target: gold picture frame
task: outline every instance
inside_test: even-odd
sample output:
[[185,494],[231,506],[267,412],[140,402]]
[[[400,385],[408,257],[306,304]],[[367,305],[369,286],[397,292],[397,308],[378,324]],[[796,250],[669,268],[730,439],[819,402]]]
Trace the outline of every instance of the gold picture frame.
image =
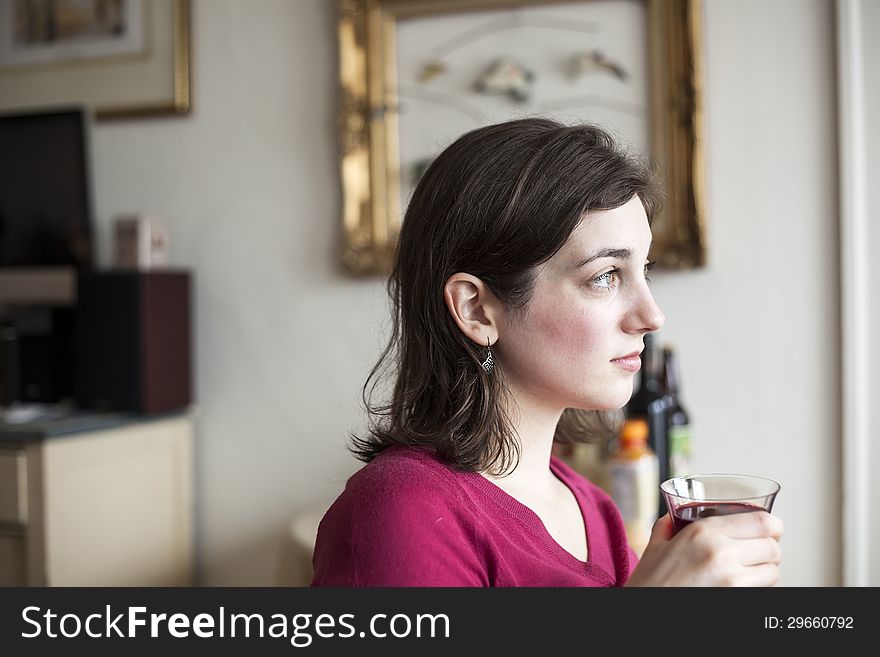
[[190,112],[192,103],[191,84],[190,20],[191,0],[138,0],[142,16],[143,52],[111,57],[58,60],[36,65],[0,67],[0,110],[38,109],[59,106],[82,105],[90,109],[98,120],[167,115],[183,115]]
[[[509,11],[565,5],[587,5],[595,0],[338,0],[338,28],[340,103],[339,115],[340,169],[343,197],[343,231],[342,262],[349,271],[360,276],[387,272],[393,256],[401,214],[401,172],[400,153],[397,32],[399,22],[411,19],[435,19],[473,12]],[[646,128],[650,133],[650,157],[658,164],[666,193],[663,210],[654,220],[652,257],[663,268],[686,269],[702,266],[706,263],[703,160],[700,41],[700,0],[643,0],[647,61],[644,65],[649,82]],[[632,0],[612,0],[623,5],[633,5]]]

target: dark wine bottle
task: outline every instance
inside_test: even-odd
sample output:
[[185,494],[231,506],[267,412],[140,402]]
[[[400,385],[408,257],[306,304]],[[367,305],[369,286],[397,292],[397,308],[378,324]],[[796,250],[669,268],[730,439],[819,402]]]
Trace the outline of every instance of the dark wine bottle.
[[[648,445],[657,458],[659,482],[662,482],[669,478],[670,467],[669,460],[666,405],[668,401],[664,396],[663,383],[661,378],[662,370],[661,355],[656,347],[654,334],[645,334],[640,382],[638,388],[625,408],[625,415],[627,419],[643,418],[647,421],[649,428]],[[660,496],[658,515],[666,514],[665,500]]]
[[647,417],[649,404],[663,395],[663,387],[654,334],[649,333],[644,336],[644,349],[641,355],[642,366],[638,388],[629,401],[625,409],[627,418]]
[[664,392],[667,399],[666,404],[669,464],[670,468],[670,476],[675,477],[690,474],[690,463],[692,451],[690,419],[681,399],[680,376],[677,359],[673,348],[668,346],[663,349],[663,370]]

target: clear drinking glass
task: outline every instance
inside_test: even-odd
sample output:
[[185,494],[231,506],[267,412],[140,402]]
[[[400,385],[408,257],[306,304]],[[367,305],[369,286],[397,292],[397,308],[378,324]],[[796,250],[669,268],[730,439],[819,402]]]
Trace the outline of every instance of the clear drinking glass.
[[775,499],[781,487],[777,482],[757,476],[734,474],[706,474],[672,478],[663,482],[660,487],[670,513],[675,532],[701,518],[762,510],[771,511]]

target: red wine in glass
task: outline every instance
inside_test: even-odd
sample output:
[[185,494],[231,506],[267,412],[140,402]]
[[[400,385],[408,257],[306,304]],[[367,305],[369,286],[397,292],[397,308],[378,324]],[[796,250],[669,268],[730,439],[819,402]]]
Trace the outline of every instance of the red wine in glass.
[[699,501],[682,505],[674,509],[672,513],[673,528],[676,533],[686,526],[699,519],[715,516],[722,516],[764,510],[763,507],[741,502],[721,502]]

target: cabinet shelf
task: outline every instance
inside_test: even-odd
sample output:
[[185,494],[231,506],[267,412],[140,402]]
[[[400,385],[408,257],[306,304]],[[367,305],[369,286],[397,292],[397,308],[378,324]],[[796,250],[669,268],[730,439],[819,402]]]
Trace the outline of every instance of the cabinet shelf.
[[74,267],[61,266],[57,267],[28,267],[0,268],[0,304],[34,304],[64,306],[73,306],[76,302],[76,271]]

